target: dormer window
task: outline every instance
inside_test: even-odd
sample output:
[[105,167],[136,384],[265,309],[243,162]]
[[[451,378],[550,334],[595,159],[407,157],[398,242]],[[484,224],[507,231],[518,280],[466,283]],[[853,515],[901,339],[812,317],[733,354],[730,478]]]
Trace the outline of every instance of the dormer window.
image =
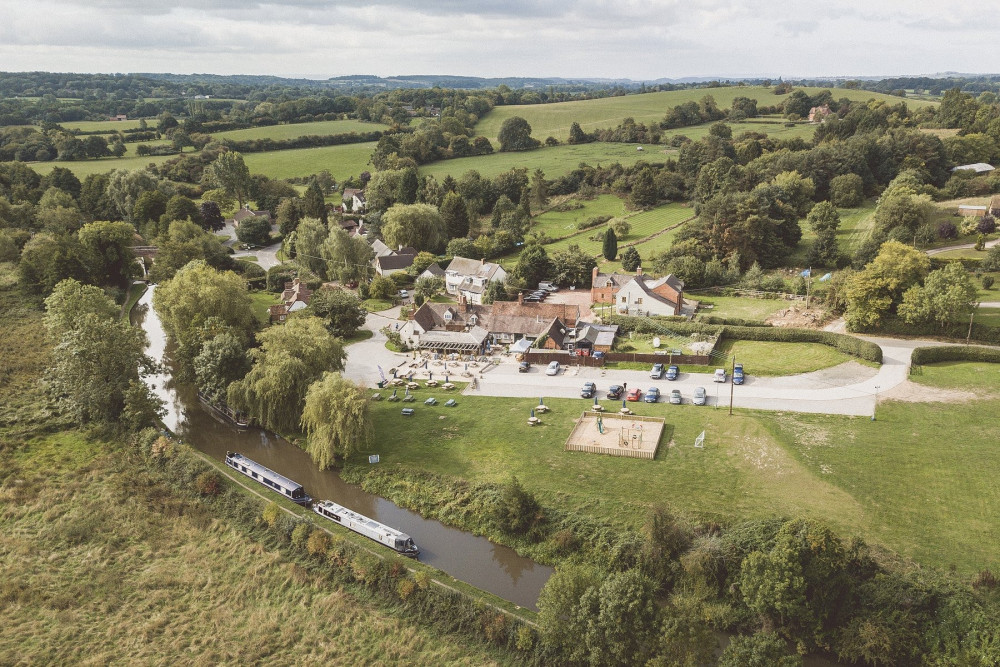
[[450,310],[446,310],[443,317],[446,322],[451,322],[453,318],[453,314]]
[[473,326],[477,325],[478,317],[477,315],[473,314],[469,319],[470,324]]

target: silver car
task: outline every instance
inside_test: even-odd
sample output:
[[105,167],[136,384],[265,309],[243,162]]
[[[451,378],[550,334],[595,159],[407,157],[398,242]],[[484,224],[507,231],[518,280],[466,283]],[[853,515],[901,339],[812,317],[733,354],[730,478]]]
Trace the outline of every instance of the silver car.
[[705,405],[707,400],[707,396],[706,391],[704,387],[699,386],[695,388],[693,396],[693,405]]

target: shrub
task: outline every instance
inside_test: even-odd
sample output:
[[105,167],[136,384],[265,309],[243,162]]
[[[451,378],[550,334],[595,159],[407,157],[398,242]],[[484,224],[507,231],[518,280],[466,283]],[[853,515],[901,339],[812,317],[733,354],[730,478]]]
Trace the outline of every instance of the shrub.
[[990,569],[984,569],[975,577],[972,583],[973,587],[979,589],[984,588],[989,590],[993,590],[997,588],[1000,582]]
[[574,551],[579,548],[579,540],[571,528],[566,528],[558,531],[552,536],[551,540],[559,554],[566,554]]
[[195,489],[200,495],[208,497],[214,497],[220,494],[223,489],[222,480],[218,473],[214,471],[207,471],[198,475],[195,481]]
[[269,528],[273,528],[282,513],[280,506],[273,502],[270,502],[264,509],[260,517]]
[[993,285],[995,281],[994,277],[990,275],[984,275],[981,280],[984,289],[989,290]]
[[917,348],[912,352],[911,365],[920,365],[948,361],[972,361],[979,362],[1000,363],[1000,350],[986,347],[963,345],[950,346],[924,347]]
[[958,235],[958,230],[954,223],[950,221],[944,221],[939,224],[937,228],[937,234],[942,239],[955,239]]
[[291,544],[297,548],[305,546],[312,529],[308,523],[302,522],[298,522],[295,526],[291,534]]
[[995,232],[997,227],[996,221],[994,217],[990,215],[985,215],[977,222],[977,230],[983,234],[990,234]]
[[397,593],[402,600],[407,600],[417,588],[417,583],[412,579],[406,578],[398,581],[396,588]]
[[[587,229],[601,225],[612,219],[612,216],[608,215],[598,215],[589,217],[577,223],[577,228],[580,230]],[[582,203],[580,207],[582,208]]]

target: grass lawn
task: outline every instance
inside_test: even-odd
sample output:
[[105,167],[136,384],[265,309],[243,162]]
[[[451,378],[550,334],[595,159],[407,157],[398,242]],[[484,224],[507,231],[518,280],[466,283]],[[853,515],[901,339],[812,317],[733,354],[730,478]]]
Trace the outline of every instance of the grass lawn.
[[975,321],[980,324],[997,327],[1000,326],[1000,308],[979,308],[975,315]]
[[393,307],[395,304],[391,301],[379,299],[368,299],[362,301],[362,306],[370,312],[378,312],[386,310]]
[[[839,248],[844,252],[850,254],[867,238],[871,225],[874,208],[874,201],[865,201],[861,207],[850,209],[837,209],[841,222],[836,234]],[[806,255],[816,239],[816,235],[803,218],[799,222],[803,233],[802,238],[785,263],[789,266],[807,266]]]
[[270,323],[268,308],[269,306],[281,303],[280,296],[270,292],[256,291],[249,294],[252,302],[252,306],[255,317],[264,325]]
[[122,308],[122,317],[127,319],[131,311],[131,310],[148,288],[148,285],[144,283],[132,283],[129,288],[126,300]]
[[838,365],[856,359],[829,346],[817,343],[800,343],[733,340],[724,340],[717,348],[717,352],[723,354],[728,373],[734,355],[738,363],[743,363],[745,373],[760,376],[782,376],[810,372]]
[[[552,179],[566,174],[577,168],[581,161],[594,166],[601,164],[620,163],[627,166],[640,161],[653,162],[664,162],[668,155],[659,148],[638,152],[633,144],[595,142],[586,144],[546,147],[524,152],[498,152],[488,155],[443,160],[421,166],[419,170],[422,175],[432,175],[440,182],[448,175],[458,178],[467,171],[476,170],[483,176],[492,177],[515,168],[527,168],[529,175],[536,169],[541,169],[547,178]],[[677,153],[671,150],[670,155]]]
[[[974,387],[1000,388],[1000,365],[983,362],[953,361],[911,367],[910,380],[924,385],[949,389],[958,389]],[[1000,393],[995,390],[991,393]]]
[[685,295],[700,302],[699,314],[706,314],[721,317],[763,320],[781,310],[788,308],[793,302],[782,299],[759,299],[748,297],[734,297],[692,293]]
[[302,177],[317,173],[325,169],[338,181],[351,176],[355,176],[370,168],[369,161],[376,142],[353,144],[244,154],[244,159],[251,172],[263,174],[274,179]]
[[589,199],[569,199],[567,203],[579,202],[583,208],[560,211],[551,209],[533,218],[529,232],[543,233],[550,238],[557,238],[580,232],[578,223],[595,216],[604,216],[621,217],[628,213],[622,200],[615,195],[605,194]]
[[[402,430],[397,405],[372,404],[378,447],[383,466],[421,469],[474,481],[499,481],[514,473],[547,506],[597,517],[616,525],[639,528],[649,506],[660,501],[689,516],[717,521],[776,516],[803,516],[825,521],[846,536],[857,535],[929,565],[944,567],[954,564],[965,574],[1000,564],[994,545],[1000,540],[1000,516],[993,510],[1000,501],[1000,487],[994,473],[1000,460],[991,423],[968,419],[970,405],[882,403],[877,423],[865,417],[784,414],[738,410],[734,416],[711,407],[631,404],[636,413],[666,417],[667,423],[657,459],[650,461],[565,452],[563,446],[574,422],[589,402],[578,399],[544,399],[552,409],[540,427],[530,428],[525,421],[538,399],[463,396],[457,410],[418,407]],[[990,413],[1000,409],[1000,401],[977,403],[975,409]],[[691,445],[700,431],[706,430],[706,448],[697,450]],[[351,462],[361,465],[369,452],[361,452]]]
[[266,138],[278,140],[289,139],[311,135],[330,135],[354,132],[363,133],[383,130],[389,127],[380,123],[366,122],[358,120],[335,120],[303,123],[284,124],[220,132],[211,135],[218,140],[229,139],[241,141]]
[[360,329],[352,335],[343,339],[344,344],[350,344],[363,341],[372,338],[374,334],[371,330],[365,329]]
[[[948,251],[934,255],[933,257],[939,259],[983,259],[986,255],[986,251],[978,251],[971,248],[959,249]],[[974,240],[970,241],[954,240],[953,243],[970,242],[975,242]]]
[[984,272],[983,276],[988,275],[994,277],[994,285],[989,289],[983,289],[981,279],[973,278],[973,283],[977,289],[977,300],[983,302],[1000,302],[1000,272]]
[[[564,141],[568,137],[570,125],[577,121],[585,131],[618,125],[627,116],[648,125],[662,120],[668,108],[692,101],[696,102],[710,94],[721,109],[730,108],[734,97],[741,96],[757,99],[759,106],[778,104],[787,97],[773,94],[771,88],[748,86],[731,86],[726,87],[689,89],[547,104],[498,106],[484,116],[475,129],[476,133],[495,139],[504,120],[517,115],[526,119],[532,127],[532,135],[542,141],[550,135]],[[898,103],[901,98],[865,91],[836,88],[831,90],[835,99],[846,97],[854,101],[884,100],[892,104]],[[937,103],[907,99],[907,103],[913,109]],[[804,87],[800,89],[813,96],[824,89]],[[695,128],[679,128],[678,133],[685,134]],[[760,128],[783,128],[783,126],[759,125]],[[770,129],[756,129],[768,133]]]

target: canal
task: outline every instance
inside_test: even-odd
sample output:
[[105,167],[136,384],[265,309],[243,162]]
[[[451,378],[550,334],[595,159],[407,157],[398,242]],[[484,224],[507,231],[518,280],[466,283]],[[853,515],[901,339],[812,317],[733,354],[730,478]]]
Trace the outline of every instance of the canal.
[[260,429],[239,430],[218,418],[198,401],[194,387],[175,383],[169,373],[170,366],[169,347],[159,318],[151,306],[155,287],[150,287],[132,311],[132,322],[145,330],[148,340],[147,354],[164,365],[165,373],[145,378],[165,404],[167,413],[163,420],[165,425],[187,443],[217,460],[222,461],[227,451],[238,452],[302,484],[309,495],[318,500],[329,499],[410,535],[422,551],[418,559],[455,578],[526,608],[535,610],[540,591],[552,573],[552,568],[538,564],[507,547],[429,519],[343,481],[335,470],[319,471],[306,452],[276,435]]

